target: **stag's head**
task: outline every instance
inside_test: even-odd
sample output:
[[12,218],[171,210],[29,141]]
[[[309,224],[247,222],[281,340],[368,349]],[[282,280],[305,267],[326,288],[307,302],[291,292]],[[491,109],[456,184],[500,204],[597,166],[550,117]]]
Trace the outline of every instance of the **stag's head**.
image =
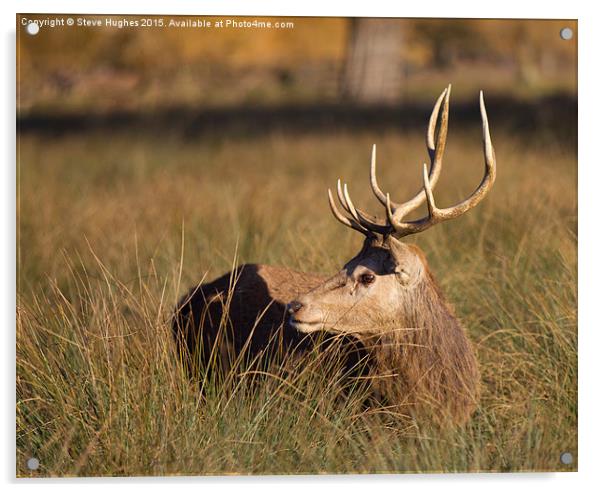
[[[342,270],[323,284],[289,304],[290,324],[306,333],[321,330],[359,335],[394,328],[402,318],[411,323],[417,319],[416,309],[433,311],[437,302],[444,303],[427,265],[425,255],[417,246],[402,242],[401,238],[424,231],[434,225],[460,216],[478,204],[486,195],[494,183],[496,171],[495,155],[490,136],[486,111],[482,91],[480,95],[480,108],[482,123],[485,170],[483,179],[473,194],[463,201],[449,208],[437,208],[432,192],[439,178],[447,135],[450,87],[448,86],[435,103],[428,126],[426,139],[431,168],[423,167],[423,187],[411,200],[397,204],[379,186],[376,177],[376,152],[373,146],[370,170],[370,184],[374,194],[384,208],[385,217],[380,220],[355,207],[350,197],[346,184],[337,183],[337,197],[344,211],[340,211],[335,204],[332,193],[328,190],[330,208],[338,221],[366,236],[362,250],[344,266]],[[428,214],[417,220],[406,220],[407,215],[426,202]]]

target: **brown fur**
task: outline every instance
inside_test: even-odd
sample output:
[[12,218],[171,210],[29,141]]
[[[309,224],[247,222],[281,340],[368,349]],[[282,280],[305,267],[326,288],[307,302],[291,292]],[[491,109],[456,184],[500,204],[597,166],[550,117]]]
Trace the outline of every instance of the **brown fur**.
[[[246,265],[190,292],[179,304],[174,322],[174,331],[190,367],[210,365],[211,352],[220,338],[224,341],[230,359],[245,349],[250,356],[266,350],[292,351],[296,348],[307,348],[307,337],[292,325],[285,305],[298,297],[305,306],[292,318],[303,324],[302,315],[314,313],[310,308],[326,305],[331,313],[341,304],[341,311],[318,328],[357,339],[370,352],[370,373],[375,394],[398,414],[413,415],[429,413],[459,423],[466,421],[476,407],[479,391],[479,373],[473,350],[462,328],[428,268],[425,256],[417,246],[403,244],[390,238],[376,242],[367,240],[359,254],[349,262],[341,272],[330,279],[284,268],[261,265]],[[374,299],[367,294],[353,299],[345,289],[354,289],[354,271],[369,268],[374,271],[387,290],[397,289],[392,301],[380,308],[383,313],[374,307]],[[417,277],[411,285],[401,287],[391,268],[402,264]]]
[[427,274],[416,290],[408,309],[405,313],[400,313],[397,330],[387,333],[376,333],[371,342],[366,336],[364,343],[370,347],[376,361],[373,385],[378,394],[385,398],[387,403],[395,406],[394,410],[403,414],[429,413],[439,420],[450,420],[457,423],[463,423],[470,417],[477,405],[480,391],[480,376],[476,359],[470,343],[452,308],[445,300],[431,272],[427,269]]
[[227,365],[244,349],[249,357],[254,357],[267,348],[292,349],[303,343],[304,336],[287,323],[286,304],[302,293],[315,287],[323,281],[324,277],[291,270],[286,268],[265,265],[245,264],[211,282],[196,287],[183,297],[178,306],[173,324],[174,334],[183,349],[180,354],[192,371],[194,366],[209,366],[213,348],[219,338],[223,338],[222,345],[226,346],[219,355],[220,363]]

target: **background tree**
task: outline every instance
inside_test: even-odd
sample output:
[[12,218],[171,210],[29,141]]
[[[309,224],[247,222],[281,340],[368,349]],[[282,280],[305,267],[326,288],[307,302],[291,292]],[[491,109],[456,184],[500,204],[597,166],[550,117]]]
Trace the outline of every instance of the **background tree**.
[[346,56],[344,63],[341,88],[343,97],[362,104],[373,104],[394,102],[400,100],[403,81],[403,70],[401,53],[403,38],[403,33],[400,21],[396,19],[368,19],[352,18],[349,34]]

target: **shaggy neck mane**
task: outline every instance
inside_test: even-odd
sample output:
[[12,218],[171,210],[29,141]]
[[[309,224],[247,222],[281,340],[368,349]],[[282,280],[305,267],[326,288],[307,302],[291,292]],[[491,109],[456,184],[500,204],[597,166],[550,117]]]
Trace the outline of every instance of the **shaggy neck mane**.
[[399,405],[399,413],[411,414],[418,410],[436,410],[439,414],[443,408],[444,417],[463,422],[470,416],[478,398],[479,376],[477,363],[471,346],[452,308],[446,302],[441,290],[428,269],[424,278],[403,300],[395,329],[384,334],[378,334],[372,347],[376,368],[375,387],[388,404]]

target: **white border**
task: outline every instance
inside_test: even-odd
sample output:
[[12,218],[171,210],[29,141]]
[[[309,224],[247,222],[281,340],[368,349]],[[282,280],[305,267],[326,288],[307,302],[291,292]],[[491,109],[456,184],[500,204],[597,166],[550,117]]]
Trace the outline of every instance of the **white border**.
[[[73,0],[38,1],[30,0],[1,2],[3,34],[2,65],[4,75],[1,79],[4,112],[0,134],[4,158],[1,168],[2,204],[2,289],[0,297],[2,309],[4,353],[2,387],[2,445],[0,449],[4,481],[15,486],[14,429],[14,401],[15,205],[15,68],[15,12],[44,13],[94,13],[141,14],[145,13],[186,14],[357,16],[530,18],[578,18],[579,60],[579,359],[579,473],[522,474],[363,476],[289,478],[285,477],[251,477],[180,479],[103,479],[43,481],[61,488],[68,484],[105,488],[109,484],[118,490],[136,484],[155,489],[171,484],[204,487],[286,488],[291,490],[342,485],[349,489],[363,490],[369,487],[399,490],[400,485],[419,490],[444,488],[446,492],[486,489],[490,491],[546,487],[549,491],[586,490],[602,482],[599,475],[602,439],[600,428],[601,403],[600,392],[602,329],[598,284],[601,272],[599,231],[600,221],[597,197],[602,163],[597,151],[600,144],[600,124],[595,123],[602,111],[598,94],[601,85],[599,54],[601,23],[593,1],[559,1],[531,2],[512,0],[500,2],[475,2],[467,0],[394,3],[382,0],[333,2],[309,0],[289,5],[281,1],[239,1],[223,0],[219,2],[105,0],[84,3]],[[21,488],[33,486],[33,481],[20,481]]]
[[172,14],[209,14],[257,15],[322,16],[366,16],[377,17],[381,16],[402,17],[450,17],[481,18],[488,17],[511,18],[577,18],[578,2],[547,1],[544,6],[538,4],[515,0],[500,2],[483,3],[477,6],[474,2],[465,0],[450,2],[439,1],[419,2],[407,2],[396,6],[386,0],[360,1],[356,0],[324,2],[313,0],[293,3],[271,0],[258,0],[244,1],[223,0],[219,2],[200,1],[194,2],[185,1],[171,2],[152,0],[141,2],[126,0],[89,1],[84,3],[76,0],[55,0],[51,2],[40,0],[23,0],[15,3],[18,12],[65,13]]

